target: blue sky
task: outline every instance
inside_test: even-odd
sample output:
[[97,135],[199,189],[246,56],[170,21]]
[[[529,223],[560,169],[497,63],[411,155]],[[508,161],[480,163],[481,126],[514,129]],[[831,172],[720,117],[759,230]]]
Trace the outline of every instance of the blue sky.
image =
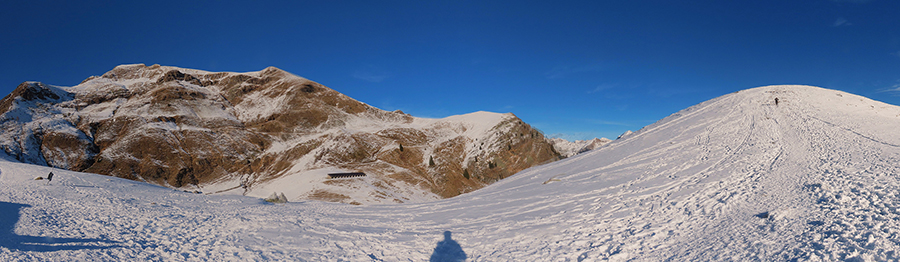
[[214,71],[248,72],[274,66],[323,84],[356,99],[386,110],[400,110],[421,117],[441,117],[478,111],[511,112],[551,136],[575,139],[616,136],[624,131],[638,129],[688,106],[741,89],[777,84],[807,84],[846,91],[896,105],[900,102],[900,73],[900,1],[874,0],[736,1],[633,1],[173,1],[5,1],[0,4],[0,90],[7,95],[22,81],[37,81],[69,87],[92,75],[100,75],[120,64],[159,64]]

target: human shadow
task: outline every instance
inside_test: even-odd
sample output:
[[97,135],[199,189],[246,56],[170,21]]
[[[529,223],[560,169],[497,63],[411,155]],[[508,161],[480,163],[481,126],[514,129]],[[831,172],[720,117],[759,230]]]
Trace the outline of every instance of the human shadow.
[[20,209],[31,207],[31,205],[5,202],[0,202],[0,247],[4,247],[12,250],[45,252],[49,251],[70,250],[97,249],[103,249],[120,247],[119,242],[107,240],[99,239],[61,238],[29,236],[19,235],[14,232],[15,226],[19,219]]
[[465,261],[467,257],[466,253],[462,249],[460,245],[455,240],[451,239],[451,231],[445,231],[443,240],[438,242],[435,248],[433,253],[430,258],[429,262],[454,262]]

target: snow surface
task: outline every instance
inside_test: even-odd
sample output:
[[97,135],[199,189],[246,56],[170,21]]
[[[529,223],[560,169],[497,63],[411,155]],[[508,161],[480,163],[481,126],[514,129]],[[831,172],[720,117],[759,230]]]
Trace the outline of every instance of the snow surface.
[[600,147],[612,141],[606,138],[596,138],[589,140],[580,140],[570,141],[560,138],[553,138],[549,139],[555,150],[565,157],[569,157],[592,150]]
[[[243,196],[193,194],[116,178],[0,161],[0,257],[1,261],[56,260],[95,260],[236,261],[261,260],[322,261],[421,261],[438,258],[466,258],[472,261],[661,261],[756,260],[767,261],[875,261],[900,259],[900,156],[900,108],[839,91],[803,86],[768,86],[730,94],[690,107],[596,150],[542,166],[531,168],[480,190],[453,198],[424,203],[358,206],[311,201],[274,204]],[[32,179],[52,171],[55,175],[52,182]]]

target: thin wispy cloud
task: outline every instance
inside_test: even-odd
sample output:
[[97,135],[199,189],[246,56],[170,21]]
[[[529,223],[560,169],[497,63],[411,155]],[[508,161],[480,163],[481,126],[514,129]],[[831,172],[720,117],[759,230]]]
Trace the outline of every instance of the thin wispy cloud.
[[601,92],[603,91],[612,89],[618,86],[618,84],[601,84],[594,88],[594,89],[587,91],[588,94],[591,94]]
[[355,78],[366,81],[376,83],[381,82],[390,77],[389,76],[389,75],[385,73],[378,73],[370,71],[358,70],[360,71],[355,71],[352,75],[353,78]]
[[832,25],[833,27],[848,26],[853,24],[848,21],[848,20],[842,17],[838,17],[833,23]]
[[875,91],[878,93],[890,93],[895,96],[900,96],[900,79],[897,79],[894,84],[886,88],[882,88],[882,89]]
[[593,64],[591,65],[582,66],[576,67],[569,66],[567,65],[554,67],[545,74],[548,79],[553,79],[564,78],[571,75],[575,74],[591,72],[598,72],[603,70],[607,67],[599,64]]
[[900,83],[896,84],[894,84],[894,85],[882,91],[883,92],[890,92],[897,93],[894,95],[900,95]]

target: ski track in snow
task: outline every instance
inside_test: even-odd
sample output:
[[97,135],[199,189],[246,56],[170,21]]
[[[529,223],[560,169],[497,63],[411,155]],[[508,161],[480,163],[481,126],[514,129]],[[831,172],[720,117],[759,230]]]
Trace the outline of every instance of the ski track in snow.
[[[799,86],[776,86],[745,90],[694,106],[597,150],[526,170],[478,191],[454,198],[425,203],[358,206],[310,201],[274,205],[249,197],[191,194],[132,181],[9,162],[0,162],[0,211],[18,222],[2,222],[13,231],[0,233],[0,261],[59,260],[249,261],[256,260],[320,261],[425,261],[435,255],[439,241],[457,243],[470,261],[697,261],[720,260],[763,261],[875,261],[900,259],[900,180],[897,176],[900,159],[900,137],[893,134],[900,126],[900,109],[833,90]],[[53,182],[32,179],[52,171],[57,175]],[[444,239],[445,230],[452,233],[452,240]],[[777,96],[782,101],[778,106],[772,102]],[[436,255],[451,256],[446,250]]]

